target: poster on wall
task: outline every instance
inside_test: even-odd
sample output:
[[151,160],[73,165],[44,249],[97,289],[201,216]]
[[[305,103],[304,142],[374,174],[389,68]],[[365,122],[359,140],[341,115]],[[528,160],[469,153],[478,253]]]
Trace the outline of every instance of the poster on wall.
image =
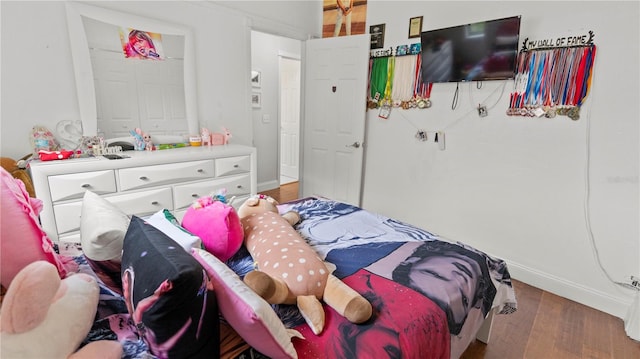
[[164,52],[162,48],[162,39],[160,33],[146,32],[141,30],[129,28],[120,28],[120,38],[124,54],[126,58],[150,60],[165,60]]
[[330,37],[356,35],[365,33],[365,29],[367,8],[367,0],[323,0],[323,38]]

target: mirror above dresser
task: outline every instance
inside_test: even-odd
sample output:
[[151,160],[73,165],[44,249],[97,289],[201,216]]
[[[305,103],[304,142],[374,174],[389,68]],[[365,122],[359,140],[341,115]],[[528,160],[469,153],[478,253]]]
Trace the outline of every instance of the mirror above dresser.
[[[190,134],[200,133],[197,112],[193,36],[190,29],[166,22],[79,3],[66,3],[68,25],[83,133],[86,137],[99,135],[107,139],[128,137],[131,130],[139,127],[155,139],[162,139],[167,143],[186,140]],[[138,42],[145,36],[153,47],[146,57],[131,51],[136,45],[128,46],[130,38],[132,44],[136,34]]]

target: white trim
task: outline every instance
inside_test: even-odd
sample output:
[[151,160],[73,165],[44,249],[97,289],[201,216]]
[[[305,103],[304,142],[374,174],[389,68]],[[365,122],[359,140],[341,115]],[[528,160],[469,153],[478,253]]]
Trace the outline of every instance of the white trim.
[[[297,60],[301,61],[301,54],[297,54],[281,50],[278,51],[278,56],[295,60]],[[304,41],[300,41],[302,48],[302,42]]]
[[604,312],[619,318],[624,318],[629,307],[632,303],[631,296],[628,301],[622,298],[613,296],[607,293],[590,288],[547,273],[542,272],[517,263],[506,260],[512,278],[527,284],[587,306]]

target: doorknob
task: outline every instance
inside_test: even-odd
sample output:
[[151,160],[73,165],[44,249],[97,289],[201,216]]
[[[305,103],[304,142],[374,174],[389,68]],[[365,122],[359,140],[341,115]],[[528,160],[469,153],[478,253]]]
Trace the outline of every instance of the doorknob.
[[359,144],[361,143],[357,141],[355,142],[354,143],[349,145],[345,145],[345,147],[348,147],[359,148],[361,144]]

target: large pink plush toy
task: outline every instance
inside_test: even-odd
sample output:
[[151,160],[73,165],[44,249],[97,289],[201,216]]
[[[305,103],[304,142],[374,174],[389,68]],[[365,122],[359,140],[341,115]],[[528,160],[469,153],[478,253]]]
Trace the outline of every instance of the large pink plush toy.
[[113,359],[122,357],[122,346],[118,341],[108,340],[93,342],[77,350],[91,328],[96,314],[99,297],[99,287],[95,278],[85,274],[73,274],[61,280],[55,265],[42,260],[33,262],[22,269],[12,281],[3,300],[0,318],[0,338],[3,359],[16,358],[40,358],[63,359],[98,358]]
[[225,261],[232,257],[239,249],[243,242],[243,231],[237,214],[234,208],[230,205],[226,203],[226,199],[222,193],[212,197],[208,196],[202,197],[196,201],[187,210],[181,223],[184,228],[201,239],[205,250],[212,254],[222,261]]

